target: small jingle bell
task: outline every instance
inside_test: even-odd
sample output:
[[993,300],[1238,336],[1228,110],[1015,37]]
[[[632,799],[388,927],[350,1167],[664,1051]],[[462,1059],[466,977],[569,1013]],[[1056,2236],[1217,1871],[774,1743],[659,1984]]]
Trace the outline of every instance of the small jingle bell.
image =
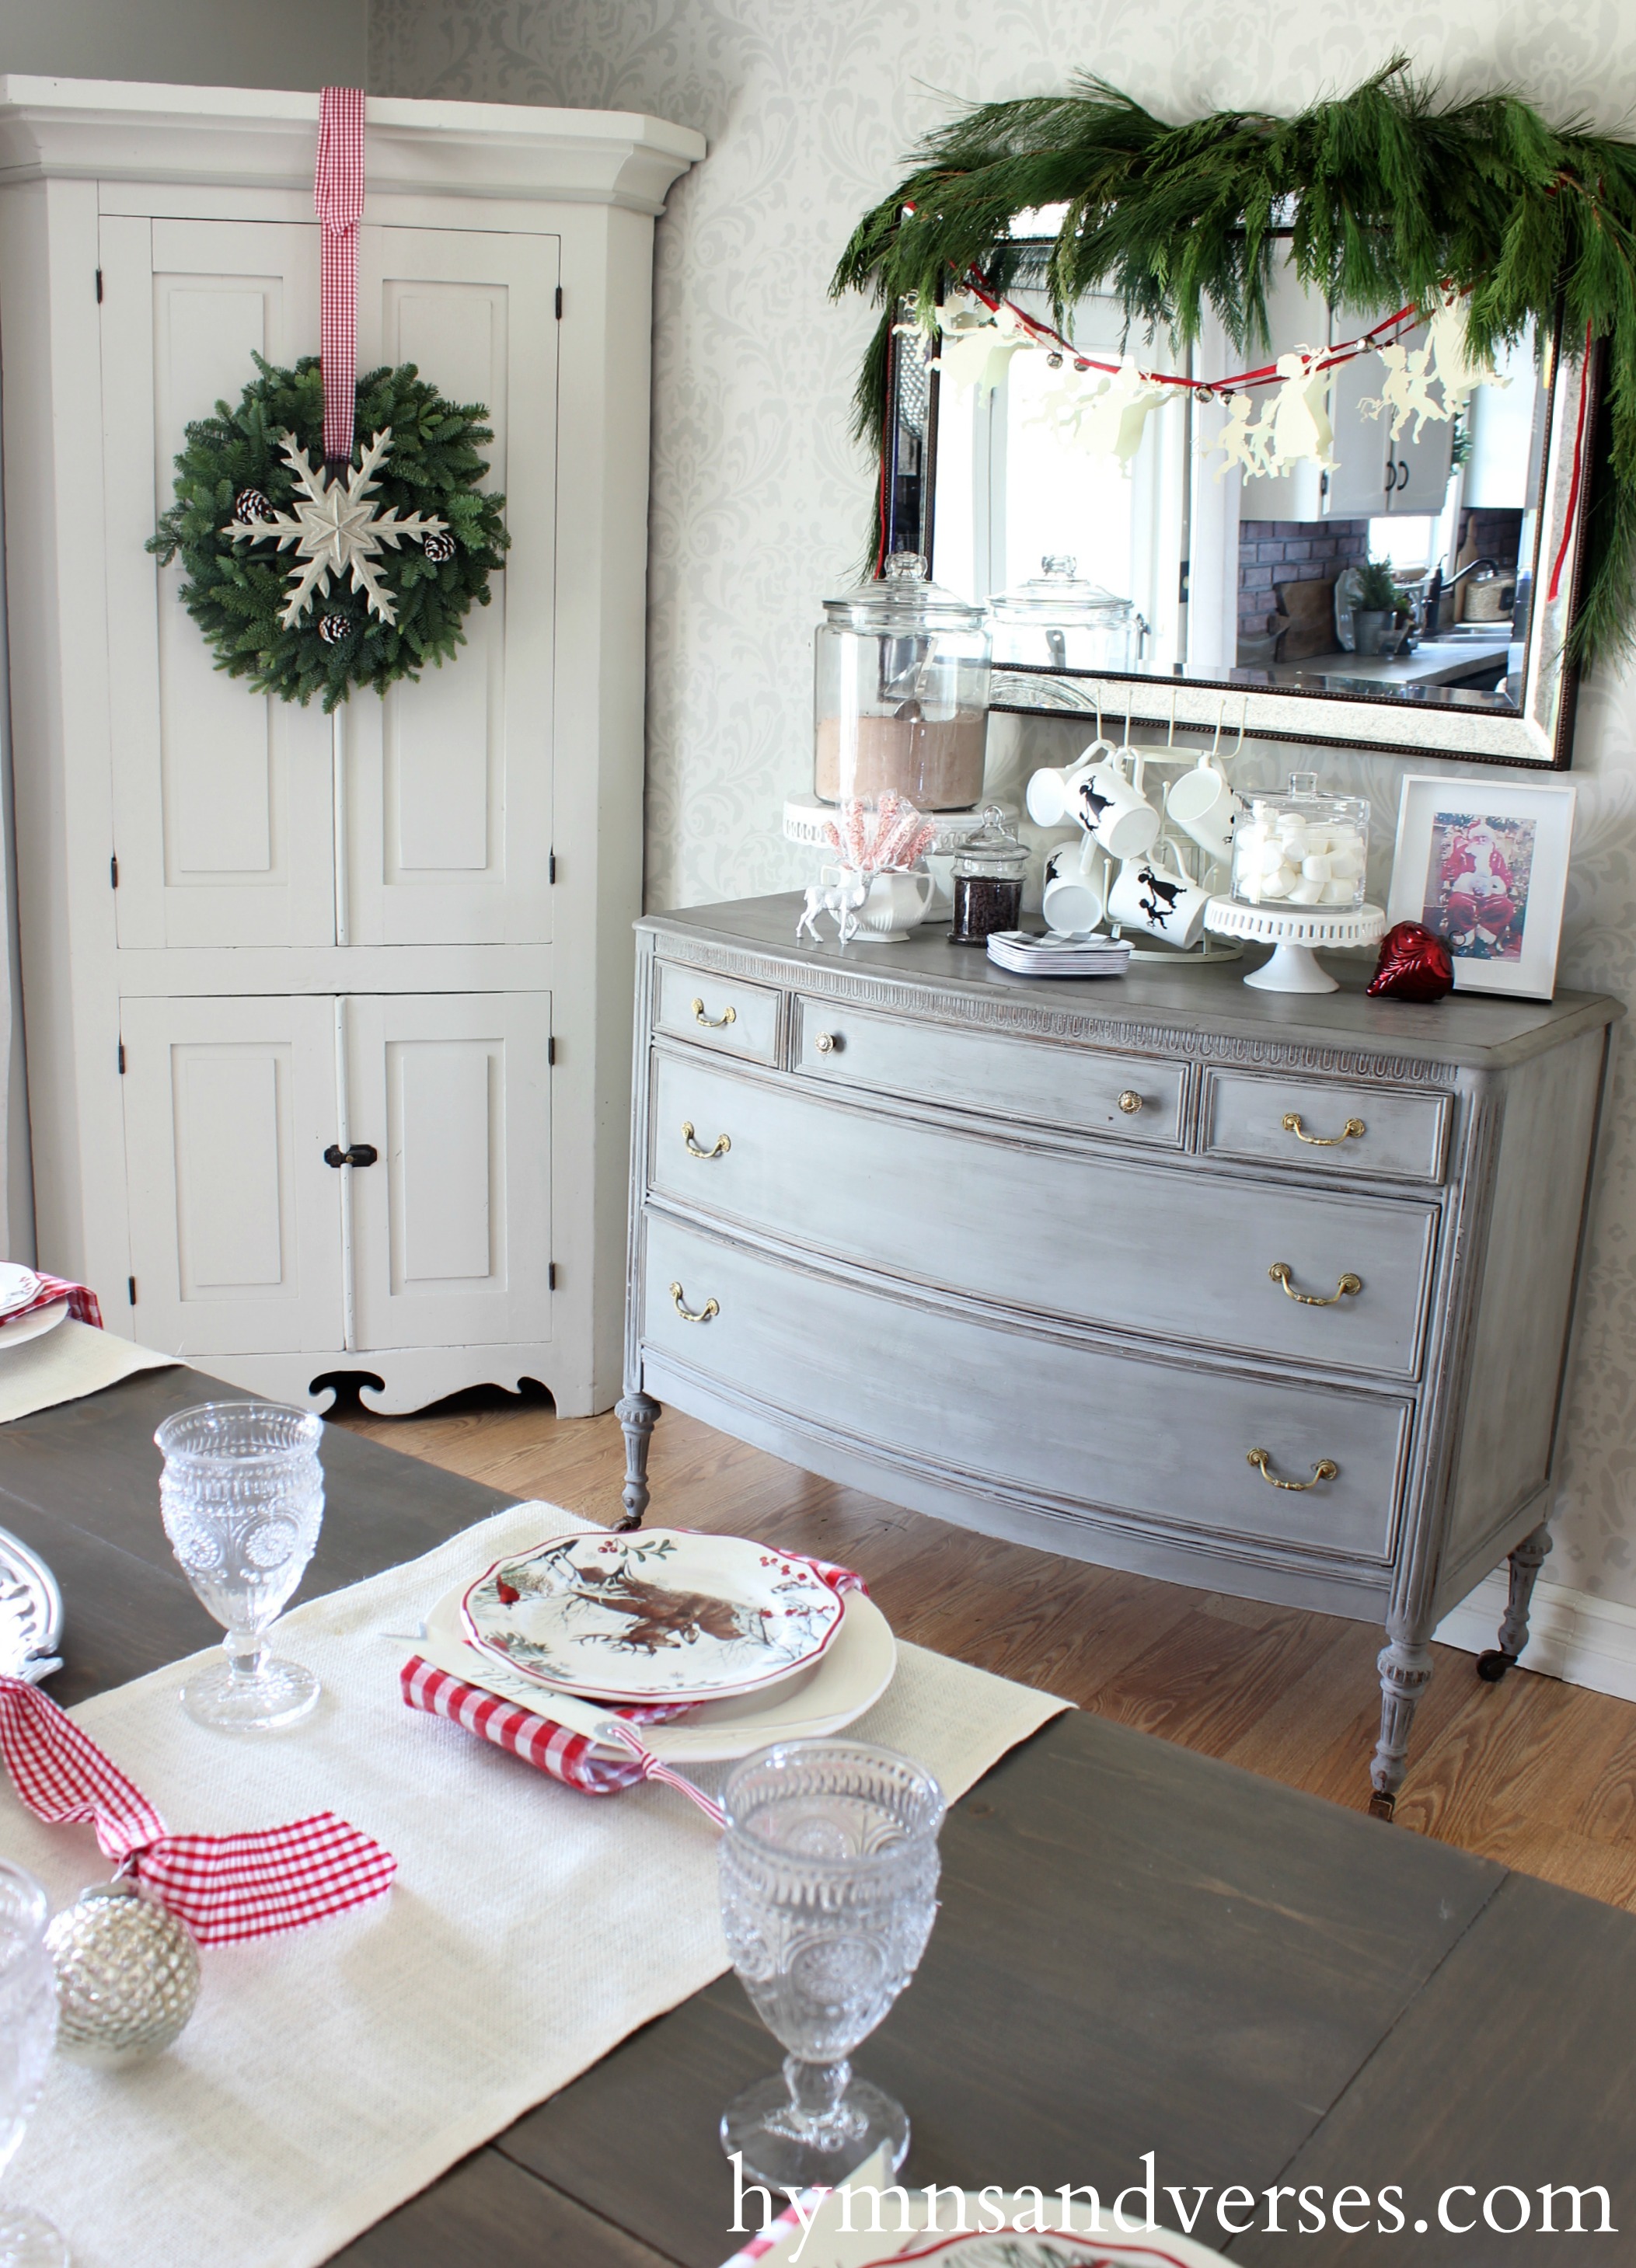
[[270,503],[263,492],[254,487],[247,487],[239,492],[235,498],[232,517],[235,522],[247,525],[254,525],[274,517]]
[[159,2053],[175,2041],[193,2014],[199,1991],[200,1966],[194,1937],[165,1907],[142,1896],[128,1881],[117,1881],[89,1888],[50,1923],[47,1940],[55,1964],[60,2013],[57,2045],[63,2055],[78,2061],[106,2066],[129,2065]]
[[454,558],[456,549],[455,537],[446,532],[433,532],[424,537],[424,549],[425,557],[433,563],[444,563]]
[[351,620],[345,615],[333,612],[321,616],[318,625],[318,634],[321,642],[331,646],[338,644],[346,637],[352,627]]

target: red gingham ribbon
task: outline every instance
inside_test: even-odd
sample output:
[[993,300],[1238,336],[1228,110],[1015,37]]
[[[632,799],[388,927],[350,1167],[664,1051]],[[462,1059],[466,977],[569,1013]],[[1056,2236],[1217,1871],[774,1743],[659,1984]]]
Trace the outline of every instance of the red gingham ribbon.
[[324,403],[323,446],[325,460],[333,468],[349,465],[354,446],[357,298],[357,236],[364,201],[364,92],[360,89],[331,86],[322,91],[314,185],[314,204],[321,232],[321,364]]
[[232,1942],[291,1930],[365,1904],[388,1889],[396,1872],[395,1858],[363,1832],[328,1811],[275,1828],[230,1836],[169,1835],[161,1815],[77,1722],[38,1689],[16,1676],[0,1676],[0,1751],[21,1800],[35,1816],[49,1823],[92,1825],[103,1854],[146,1888],[205,1945]]

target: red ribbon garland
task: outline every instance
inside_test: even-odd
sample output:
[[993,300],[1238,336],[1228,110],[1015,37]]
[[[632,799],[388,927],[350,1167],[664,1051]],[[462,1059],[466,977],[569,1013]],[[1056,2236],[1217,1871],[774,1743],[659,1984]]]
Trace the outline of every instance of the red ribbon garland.
[[1584,437],[1587,414],[1589,364],[1593,342],[1593,327],[1588,320],[1580,376],[1580,386],[1569,494],[1562,537],[1546,594],[1548,602],[1558,599],[1561,577],[1575,522],[1582,477]]
[[260,1831],[228,1836],[170,1835],[161,1815],[77,1723],[37,1688],[17,1676],[0,1675],[0,1751],[20,1800],[35,1816],[48,1823],[91,1825],[105,1856],[143,1885],[205,1945],[240,1941],[298,1928],[367,1903],[390,1888],[397,1869],[394,1857],[363,1832],[328,1811]]
[[364,90],[326,86],[321,95],[313,202],[321,229],[321,364],[324,402],[323,454],[332,473],[339,473],[350,464],[355,436],[358,227],[364,203]]

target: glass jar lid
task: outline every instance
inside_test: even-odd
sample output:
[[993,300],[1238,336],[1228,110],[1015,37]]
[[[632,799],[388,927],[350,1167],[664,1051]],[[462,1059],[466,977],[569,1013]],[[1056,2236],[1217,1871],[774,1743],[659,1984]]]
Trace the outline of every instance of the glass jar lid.
[[1249,799],[1253,812],[1258,818],[1275,819],[1283,813],[1311,823],[1325,820],[1367,825],[1370,806],[1367,799],[1321,791],[1315,772],[1293,772],[1285,789],[1250,793]]
[[985,609],[930,581],[926,558],[916,553],[898,552],[888,557],[881,578],[866,580],[851,592],[823,600],[825,612],[833,625],[897,637],[947,630],[977,630],[985,627]]
[[1132,621],[1135,612],[1133,602],[1077,576],[1077,559],[1068,555],[1048,555],[1042,559],[1042,574],[992,598],[989,608],[994,621],[1015,627],[1122,629]]
[[1008,828],[1001,806],[992,803],[983,807],[981,828],[960,845],[955,856],[954,871],[958,873],[986,875],[995,878],[1019,876],[1025,871],[1028,854],[1027,847]]

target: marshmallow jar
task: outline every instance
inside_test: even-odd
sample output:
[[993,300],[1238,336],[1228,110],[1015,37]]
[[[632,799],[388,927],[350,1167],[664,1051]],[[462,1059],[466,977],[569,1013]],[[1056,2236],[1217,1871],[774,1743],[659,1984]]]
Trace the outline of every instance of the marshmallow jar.
[[1232,892],[1235,899],[1253,905],[1349,910],[1364,902],[1369,806],[1366,799],[1319,794],[1315,773],[1295,773],[1282,794],[1251,797],[1249,819],[1241,822],[1234,837]]

